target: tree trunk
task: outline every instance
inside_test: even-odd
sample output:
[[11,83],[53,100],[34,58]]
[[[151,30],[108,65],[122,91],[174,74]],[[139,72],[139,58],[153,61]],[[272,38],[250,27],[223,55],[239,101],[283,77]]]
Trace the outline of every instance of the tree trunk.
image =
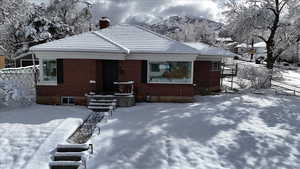
[[273,65],[274,65],[276,58],[274,55],[274,53],[275,41],[274,41],[277,30],[279,26],[280,16],[281,11],[280,8],[280,4],[279,0],[275,0],[275,4],[276,4],[275,8],[272,10],[274,14],[274,18],[273,23],[271,29],[270,35],[267,41],[266,40],[267,56],[267,68],[269,69],[273,69]]
[[265,66],[269,69],[273,69],[273,66],[275,62],[273,50],[274,48],[274,43],[271,41],[270,41],[266,43],[267,53],[267,60],[266,58],[267,66]]
[[251,46],[251,56],[250,61],[252,61],[254,57],[253,51],[254,49],[254,39],[252,37]]
[[273,58],[267,58],[267,66],[265,66],[269,69],[273,69],[275,61]]

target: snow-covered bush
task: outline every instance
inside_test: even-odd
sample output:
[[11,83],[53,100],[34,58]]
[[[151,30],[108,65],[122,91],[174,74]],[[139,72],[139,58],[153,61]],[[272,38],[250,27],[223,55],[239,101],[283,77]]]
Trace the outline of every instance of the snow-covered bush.
[[239,77],[238,76],[236,82],[239,87],[239,88],[244,89],[248,87],[249,87],[249,81],[241,78]]
[[9,69],[4,69],[0,70],[0,106],[13,106],[17,105],[30,104],[35,102],[35,97],[36,93],[35,88],[35,71],[34,67],[30,66],[30,67],[21,68]]
[[267,88],[271,87],[271,83],[272,73],[271,71],[263,67],[259,67],[245,66],[243,68],[242,66],[238,72],[238,85],[242,88],[246,88],[247,84],[246,86],[247,82],[249,87],[257,89]]

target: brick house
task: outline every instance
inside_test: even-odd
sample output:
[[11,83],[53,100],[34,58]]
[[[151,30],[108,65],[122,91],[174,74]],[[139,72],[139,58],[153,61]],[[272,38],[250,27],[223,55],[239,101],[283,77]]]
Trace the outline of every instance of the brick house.
[[6,64],[5,63],[5,55],[6,51],[1,45],[0,47],[0,69],[5,68]]
[[40,70],[40,79],[37,86],[37,102],[44,104],[62,104],[62,98],[71,97],[76,104],[86,104],[86,94],[93,93],[100,94],[113,93],[116,89],[114,82],[132,82],[134,87],[134,96],[137,101],[179,101],[188,102],[193,100],[193,96],[199,94],[204,90],[220,91],[220,62],[223,56],[219,54],[211,54],[206,55],[199,50],[190,46],[168,38],[139,26],[123,25],[117,25],[101,29],[97,31],[88,32],[32,47],[31,50],[39,60]]

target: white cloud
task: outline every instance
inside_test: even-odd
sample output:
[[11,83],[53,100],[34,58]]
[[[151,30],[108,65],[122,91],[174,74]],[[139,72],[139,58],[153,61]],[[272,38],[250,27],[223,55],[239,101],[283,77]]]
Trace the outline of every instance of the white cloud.
[[94,17],[94,21],[97,21],[99,17],[105,16],[110,17],[113,22],[116,23],[123,22],[130,17],[136,17],[150,19],[148,18],[161,17],[165,17],[173,15],[183,15],[196,16],[203,17],[215,20],[219,20],[221,18],[220,11],[217,4],[216,0],[96,0],[97,4],[93,9]]
[[[158,17],[165,17],[175,15],[180,15],[197,16],[215,20],[218,21],[222,19],[221,10],[217,3],[225,0],[88,0],[89,2],[96,3],[92,10],[94,16],[93,21],[96,22],[100,17],[105,16],[109,17],[115,23],[125,22],[128,18],[133,18],[133,17],[141,19],[152,20]],[[44,2],[42,3],[46,3],[51,0],[30,0],[30,1],[38,4]]]

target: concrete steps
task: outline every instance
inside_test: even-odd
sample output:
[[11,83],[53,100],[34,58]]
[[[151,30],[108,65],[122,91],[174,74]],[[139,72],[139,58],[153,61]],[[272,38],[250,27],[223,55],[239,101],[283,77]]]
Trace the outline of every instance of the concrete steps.
[[85,153],[79,152],[56,152],[53,157],[53,160],[56,161],[81,161],[81,159],[84,154]]
[[57,146],[55,154],[53,156],[53,161],[49,162],[49,168],[52,169],[77,169],[84,164],[85,167],[86,163],[84,159],[85,152],[90,149],[90,146],[85,144],[68,144],[64,145],[64,144],[57,145]]
[[105,103],[101,102],[103,103],[99,102],[91,102],[90,101],[89,106],[116,106],[116,103],[108,102],[103,102]]
[[71,144],[63,145],[65,144],[61,144],[57,145],[56,151],[59,152],[80,152],[87,151],[89,148],[89,146],[85,144]]
[[81,162],[75,161],[54,161],[49,163],[49,168],[52,169],[78,169],[82,164]]
[[112,117],[112,113],[115,108],[116,110],[117,104],[117,100],[115,96],[113,95],[89,95],[88,98],[88,109],[90,109],[94,111],[95,112],[108,112]]
[[116,99],[108,100],[110,99],[107,100],[103,99],[105,100],[101,99],[103,100],[97,99],[91,99],[90,102],[101,103],[116,103],[117,101],[117,99]]

